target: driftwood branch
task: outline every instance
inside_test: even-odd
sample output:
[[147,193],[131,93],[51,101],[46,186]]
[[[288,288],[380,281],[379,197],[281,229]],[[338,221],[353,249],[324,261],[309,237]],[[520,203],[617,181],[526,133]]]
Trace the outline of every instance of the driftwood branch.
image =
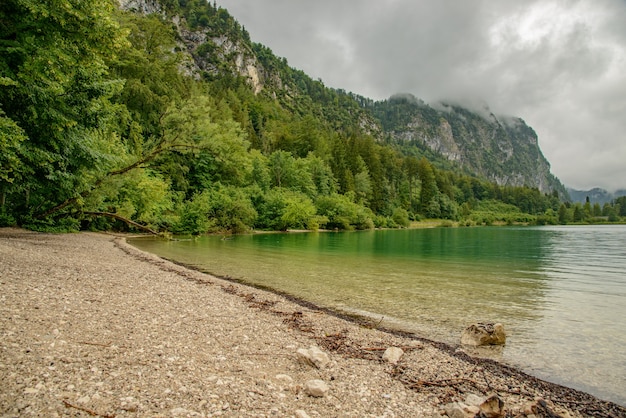
[[148,227],[126,218],[116,214],[107,212],[84,212],[84,214],[94,216],[102,216],[109,217],[114,219],[119,220],[144,231],[150,233],[154,235],[158,235],[158,232]]

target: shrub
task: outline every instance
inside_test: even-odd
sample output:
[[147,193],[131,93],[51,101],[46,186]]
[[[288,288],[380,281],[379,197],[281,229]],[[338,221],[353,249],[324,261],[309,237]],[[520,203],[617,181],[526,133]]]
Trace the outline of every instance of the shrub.
[[257,204],[258,211],[260,215],[256,223],[257,227],[274,230],[301,229],[318,229],[326,220],[326,218],[317,216],[317,211],[315,206],[311,200],[305,194],[296,191],[279,188],[274,188],[259,198]]
[[340,229],[344,230],[361,229],[372,229],[374,226],[374,215],[371,210],[354,202],[344,195],[334,194],[330,194],[332,195],[319,197],[316,202],[316,206],[319,214],[326,217],[328,220],[326,227],[330,229]]
[[393,213],[392,218],[394,222],[398,225],[402,227],[408,227],[410,224],[409,215],[407,211],[405,209],[401,208],[396,208]]

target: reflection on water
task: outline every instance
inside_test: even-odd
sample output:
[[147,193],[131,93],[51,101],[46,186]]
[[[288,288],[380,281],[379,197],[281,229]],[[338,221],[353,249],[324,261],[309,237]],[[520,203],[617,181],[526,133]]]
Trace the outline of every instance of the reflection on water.
[[133,244],[150,252],[191,265],[215,274],[232,276],[252,283],[278,289],[322,305],[384,319],[382,325],[400,327],[431,339],[457,343],[462,329],[470,323],[478,321],[498,321],[505,324],[510,336],[500,358],[546,379],[585,390],[626,405],[626,328],[621,318],[626,317],[626,279],[623,272],[626,265],[626,227],[550,227],[545,228],[443,228],[422,230],[372,231],[345,233],[269,234],[236,236],[226,241],[214,236],[185,241],[133,240]]

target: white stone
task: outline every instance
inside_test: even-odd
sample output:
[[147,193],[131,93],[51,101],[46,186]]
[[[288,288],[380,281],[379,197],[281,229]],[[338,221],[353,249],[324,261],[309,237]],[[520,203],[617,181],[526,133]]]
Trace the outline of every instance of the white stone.
[[310,416],[303,410],[296,410],[295,413],[296,418],[310,418]]
[[466,398],[466,399],[465,403],[468,405],[477,406],[479,407],[485,400],[485,398],[474,394],[469,394]]
[[467,405],[461,402],[454,402],[456,403],[447,404],[445,407],[445,411],[449,418],[473,418],[480,413],[480,408],[476,406],[471,405]]
[[324,397],[329,390],[329,388],[324,381],[316,379],[310,380],[305,383],[305,392],[311,396],[316,397]]
[[276,380],[277,380],[283,383],[289,384],[293,383],[293,379],[291,376],[284,374],[278,374],[275,376]]
[[312,346],[308,349],[299,348],[296,352],[298,359],[301,363],[309,365],[317,368],[321,368],[330,362],[330,357],[316,346]]
[[401,348],[397,347],[390,347],[385,350],[385,351],[383,355],[383,360],[388,362],[392,364],[397,364],[400,359],[404,353],[404,352]]

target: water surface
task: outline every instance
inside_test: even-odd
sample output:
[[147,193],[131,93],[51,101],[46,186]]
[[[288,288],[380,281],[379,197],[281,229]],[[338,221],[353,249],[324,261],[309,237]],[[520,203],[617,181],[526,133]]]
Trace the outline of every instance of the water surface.
[[602,398],[626,405],[626,236],[625,226],[578,226],[572,227],[505,228],[455,228],[327,233],[263,234],[235,236],[228,239],[212,236],[176,241],[138,239],[130,242],[140,248],[217,275],[227,275],[255,284],[277,289],[321,305],[349,312],[370,315],[388,326],[404,329],[428,338],[456,344],[464,326],[476,321],[503,322],[508,334],[507,344],[497,358],[544,379],[592,393]]

